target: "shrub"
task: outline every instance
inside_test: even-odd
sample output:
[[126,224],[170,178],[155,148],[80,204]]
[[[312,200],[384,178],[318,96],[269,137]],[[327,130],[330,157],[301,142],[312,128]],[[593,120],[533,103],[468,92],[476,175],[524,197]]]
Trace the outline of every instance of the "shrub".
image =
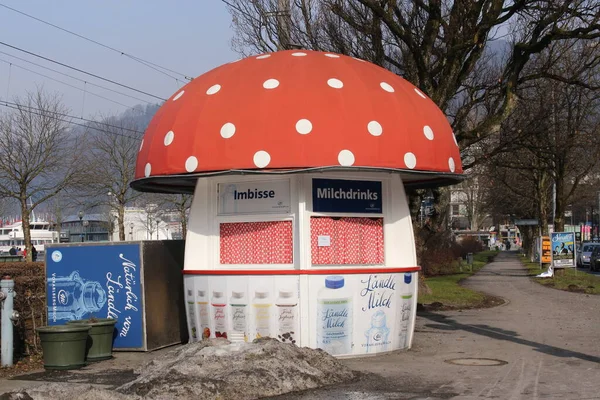
[[459,265],[457,258],[454,253],[452,236],[451,232],[445,231],[435,232],[425,229],[415,228],[415,242],[418,262],[422,269],[423,276],[432,276],[456,273],[458,269]]
[[38,336],[35,331],[36,327],[47,325],[46,290],[45,267],[43,262],[12,262],[0,264],[0,275],[4,276],[7,275],[14,280],[15,284],[14,290],[16,295],[14,298],[14,309],[20,313],[20,319],[14,323],[15,327],[14,336],[14,348],[15,358],[19,358],[25,355],[30,355],[40,353],[41,349]]
[[465,236],[459,241],[458,245],[460,249],[460,254],[457,256],[465,259],[468,253],[472,253],[474,254],[483,251],[484,249],[483,243],[474,236]]

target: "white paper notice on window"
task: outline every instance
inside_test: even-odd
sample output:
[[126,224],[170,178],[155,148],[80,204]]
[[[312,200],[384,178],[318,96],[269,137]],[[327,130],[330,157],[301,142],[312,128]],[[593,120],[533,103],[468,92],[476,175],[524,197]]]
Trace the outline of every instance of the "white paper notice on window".
[[318,246],[321,247],[329,247],[331,244],[331,237],[327,235],[319,235],[318,238]]

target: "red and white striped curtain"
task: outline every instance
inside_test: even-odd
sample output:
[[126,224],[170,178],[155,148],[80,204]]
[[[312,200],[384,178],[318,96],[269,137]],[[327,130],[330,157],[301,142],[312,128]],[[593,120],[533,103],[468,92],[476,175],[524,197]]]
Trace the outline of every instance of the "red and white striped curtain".
[[[334,218],[330,217],[312,217],[311,222],[311,243],[312,265],[380,265],[384,263],[383,222],[383,218],[353,217]],[[319,246],[318,236],[329,236],[330,246]]]

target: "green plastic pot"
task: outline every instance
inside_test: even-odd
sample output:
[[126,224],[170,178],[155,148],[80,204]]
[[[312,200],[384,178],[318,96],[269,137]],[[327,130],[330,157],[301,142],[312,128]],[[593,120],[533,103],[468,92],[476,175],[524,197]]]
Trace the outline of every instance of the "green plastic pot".
[[116,319],[102,318],[93,318],[95,319],[75,320],[67,322],[68,325],[81,325],[89,327],[89,340],[87,348],[86,361],[97,361],[106,360],[112,358],[112,352]]
[[85,365],[85,356],[88,339],[89,326],[81,325],[57,325],[35,328],[40,338],[43,350],[44,368],[55,370],[64,370],[80,368]]

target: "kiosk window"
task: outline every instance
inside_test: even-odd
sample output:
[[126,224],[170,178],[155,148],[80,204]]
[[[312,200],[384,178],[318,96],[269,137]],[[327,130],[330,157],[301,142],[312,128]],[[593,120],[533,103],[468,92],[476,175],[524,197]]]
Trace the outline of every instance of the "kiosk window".
[[349,264],[358,265],[364,264],[371,265],[384,264],[383,218],[362,218],[345,217],[341,218],[329,217],[311,217],[311,249],[313,265],[345,265]]
[[293,264],[293,238],[292,221],[271,221],[267,222],[220,223],[220,264]]

